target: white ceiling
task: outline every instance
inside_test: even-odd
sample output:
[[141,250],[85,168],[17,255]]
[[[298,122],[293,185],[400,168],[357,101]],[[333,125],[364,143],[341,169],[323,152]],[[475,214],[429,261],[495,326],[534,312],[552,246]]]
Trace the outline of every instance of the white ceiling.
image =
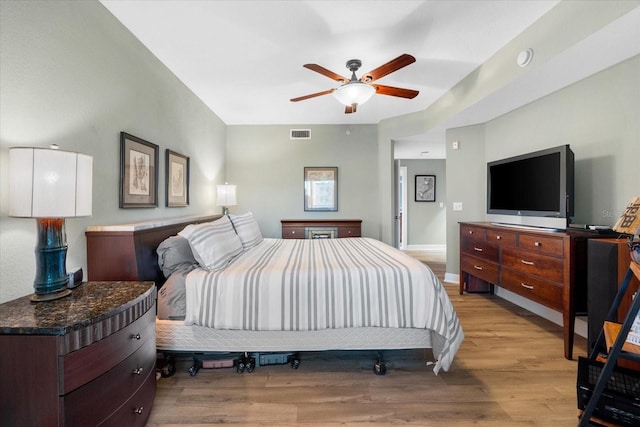
[[[161,61],[228,125],[255,124],[375,124],[387,118],[424,110],[526,28],[557,4],[557,0],[378,1],[282,1],[100,0],[104,5]],[[362,59],[363,65],[358,76],[404,53],[414,55],[416,62],[376,81],[381,84],[419,90],[420,94],[412,100],[376,95],[353,114],[344,114],[344,108],[331,94],[294,103],[288,99],[337,87],[339,83],[301,66],[307,63],[316,63],[338,74],[349,77],[346,61],[353,58]],[[443,127],[428,133],[396,142],[397,158],[444,158]],[[549,73],[538,72],[538,79],[510,89],[520,91],[520,99],[536,98],[548,93]],[[497,108],[481,107],[483,122],[503,113],[504,105],[515,108],[504,90],[485,102]],[[478,123],[476,115],[456,117],[456,125]]]

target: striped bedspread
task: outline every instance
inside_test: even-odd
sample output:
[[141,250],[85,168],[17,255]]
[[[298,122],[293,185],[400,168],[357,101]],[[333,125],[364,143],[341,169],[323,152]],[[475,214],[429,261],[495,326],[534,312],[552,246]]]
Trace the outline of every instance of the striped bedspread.
[[196,268],[186,278],[186,323],[222,329],[265,330],[285,330],[289,331],[368,327],[399,328],[420,328],[432,334],[433,349],[440,366],[447,371],[464,337],[458,318],[442,285],[433,272],[421,262],[377,240],[366,238],[328,239],[267,239],[239,256],[225,270],[214,272]]

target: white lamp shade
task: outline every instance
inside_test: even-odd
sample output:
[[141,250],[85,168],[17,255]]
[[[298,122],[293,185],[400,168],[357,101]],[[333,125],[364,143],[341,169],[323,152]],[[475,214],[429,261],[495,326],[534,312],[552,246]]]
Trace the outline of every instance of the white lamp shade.
[[217,206],[221,206],[225,207],[237,205],[236,194],[236,185],[225,184],[223,185],[217,185]]
[[40,148],[15,147],[9,150],[9,215],[15,217],[58,218],[88,216],[92,214],[92,157],[84,154],[59,150]]
[[374,94],[376,90],[373,86],[359,81],[351,81],[341,86],[333,92],[334,97],[341,103],[345,105],[350,106],[354,104],[361,105],[368,101]]

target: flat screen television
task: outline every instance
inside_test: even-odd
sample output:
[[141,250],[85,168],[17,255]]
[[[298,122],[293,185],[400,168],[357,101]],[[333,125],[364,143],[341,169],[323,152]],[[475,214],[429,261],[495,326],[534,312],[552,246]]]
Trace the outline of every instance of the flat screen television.
[[[506,215],[513,219],[523,217],[555,218],[562,220],[553,224],[561,224],[565,229],[574,213],[574,155],[568,144],[487,163],[487,214]],[[540,221],[540,226],[548,226],[544,221]],[[531,225],[537,225],[535,221],[527,221]],[[515,223],[523,222],[519,220]]]

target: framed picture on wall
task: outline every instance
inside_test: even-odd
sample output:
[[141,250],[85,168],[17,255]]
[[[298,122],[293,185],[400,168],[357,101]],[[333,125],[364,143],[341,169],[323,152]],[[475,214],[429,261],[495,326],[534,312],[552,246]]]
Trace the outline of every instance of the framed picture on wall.
[[304,167],[304,211],[338,211],[338,167]]
[[166,164],[165,168],[166,174],[166,207],[181,207],[188,206],[189,202],[189,157],[183,155],[168,149],[166,151]]
[[120,208],[135,208],[158,207],[157,189],[159,146],[121,131],[120,143],[121,147],[120,176]]
[[415,175],[415,202],[435,202],[436,198],[436,175]]

